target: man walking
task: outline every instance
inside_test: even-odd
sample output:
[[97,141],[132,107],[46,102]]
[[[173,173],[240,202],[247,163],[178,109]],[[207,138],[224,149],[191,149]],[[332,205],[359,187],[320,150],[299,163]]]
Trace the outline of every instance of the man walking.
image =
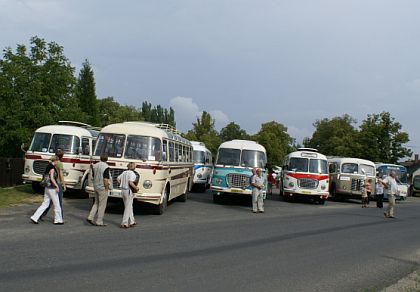
[[386,190],[388,197],[388,207],[386,212],[384,212],[384,216],[387,218],[394,218],[395,196],[396,196],[398,191],[397,187],[397,183],[395,179],[396,175],[395,171],[391,171],[389,175],[382,182]]
[[252,176],[251,182],[252,190],[252,197],[253,213],[264,213],[263,193],[262,191],[264,187],[264,179],[262,176],[262,171],[259,167],[256,171],[256,174]]
[[[93,173],[93,185],[95,193],[95,200],[88,217],[87,220],[90,224],[98,226],[107,226],[103,222],[104,213],[107,205],[108,193],[112,186],[112,181],[110,178],[109,167],[107,163],[108,158],[108,154],[103,154],[99,157],[101,161],[95,164],[92,169]],[[96,222],[94,219],[96,215]]]

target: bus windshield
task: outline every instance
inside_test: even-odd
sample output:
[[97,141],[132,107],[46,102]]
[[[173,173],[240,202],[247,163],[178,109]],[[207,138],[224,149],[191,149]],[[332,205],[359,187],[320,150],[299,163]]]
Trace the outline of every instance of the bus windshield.
[[328,164],[326,160],[318,159],[310,159],[309,166],[309,172],[311,173],[328,174]]
[[341,172],[343,173],[354,174],[358,174],[358,164],[356,163],[343,163],[341,168]]
[[129,135],[127,139],[126,149],[124,157],[130,159],[140,160],[147,161],[145,160],[154,161],[160,161],[161,155],[161,143],[160,139],[152,137],[145,136]]
[[29,151],[45,152],[54,153],[59,149],[63,150],[65,154],[76,154],[78,149],[80,145],[80,139],[76,136],[60,134],[56,134],[52,135],[48,133],[35,133],[34,137],[30,146]]
[[318,159],[310,159],[306,158],[292,157],[290,160],[288,168],[290,170],[298,172],[305,172],[323,174],[327,174],[328,172],[328,164],[326,160]]
[[241,151],[238,149],[221,148],[219,151],[218,155],[217,162],[216,164],[223,165],[228,165],[239,166],[240,164],[240,157]]
[[48,152],[48,149],[51,137],[51,134],[47,133],[35,133],[31,145],[29,149],[29,151],[44,152]]
[[364,164],[360,164],[359,173],[360,174],[370,175],[371,176],[375,176],[375,168],[373,166]]
[[390,166],[382,166],[377,169],[379,177],[384,177],[388,175],[391,171],[395,171],[397,176],[396,175],[396,179],[397,183],[403,184],[407,184],[408,182],[407,176],[407,172],[405,168],[404,167]]
[[253,150],[242,150],[241,162],[241,166],[248,167],[252,167],[265,168],[266,164],[266,156],[264,152]]
[[96,156],[100,156],[102,154],[106,154],[110,157],[114,157],[121,158],[123,153],[124,146],[125,140],[125,135],[121,134],[103,134],[103,133],[98,136],[97,143],[95,153]]
[[205,152],[203,151],[194,150],[193,153],[193,162],[196,163],[205,163]]

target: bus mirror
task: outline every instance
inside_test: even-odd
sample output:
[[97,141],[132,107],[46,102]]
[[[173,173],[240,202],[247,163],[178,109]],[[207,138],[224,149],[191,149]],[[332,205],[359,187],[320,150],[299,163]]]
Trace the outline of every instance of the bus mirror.
[[23,142],[21,145],[21,151],[25,152],[26,153],[25,145]]

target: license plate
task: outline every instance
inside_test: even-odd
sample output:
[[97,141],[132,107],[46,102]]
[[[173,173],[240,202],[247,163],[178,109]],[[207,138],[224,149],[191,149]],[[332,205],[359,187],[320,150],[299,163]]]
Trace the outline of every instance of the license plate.
[[37,178],[34,180],[38,182],[42,181],[42,178]]
[[236,189],[231,189],[231,192],[236,193],[241,193],[244,191]]
[[116,192],[118,191],[111,190],[110,192],[110,196],[117,197],[121,197],[121,192]]
[[302,191],[302,194],[311,194],[311,192],[309,191]]

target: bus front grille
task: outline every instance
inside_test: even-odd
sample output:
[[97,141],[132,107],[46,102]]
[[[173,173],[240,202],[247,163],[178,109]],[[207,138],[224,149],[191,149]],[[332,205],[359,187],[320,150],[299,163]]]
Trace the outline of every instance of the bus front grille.
[[37,174],[42,175],[45,173],[46,167],[47,167],[49,163],[48,161],[41,160],[37,160],[33,162],[33,172]]
[[361,179],[352,179],[351,182],[351,190],[354,191],[362,191],[363,187],[363,180]]
[[302,178],[298,180],[298,184],[300,188],[309,189],[316,189],[318,186],[318,180],[307,178]]
[[226,180],[229,187],[240,188],[245,188],[249,186],[250,184],[250,177],[246,175],[242,174],[229,174],[227,175],[226,176]]
[[110,168],[110,176],[112,180],[113,188],[119,188],[119,185],[117,181],[117,177],[123,172],[127,169],[120,169]]

